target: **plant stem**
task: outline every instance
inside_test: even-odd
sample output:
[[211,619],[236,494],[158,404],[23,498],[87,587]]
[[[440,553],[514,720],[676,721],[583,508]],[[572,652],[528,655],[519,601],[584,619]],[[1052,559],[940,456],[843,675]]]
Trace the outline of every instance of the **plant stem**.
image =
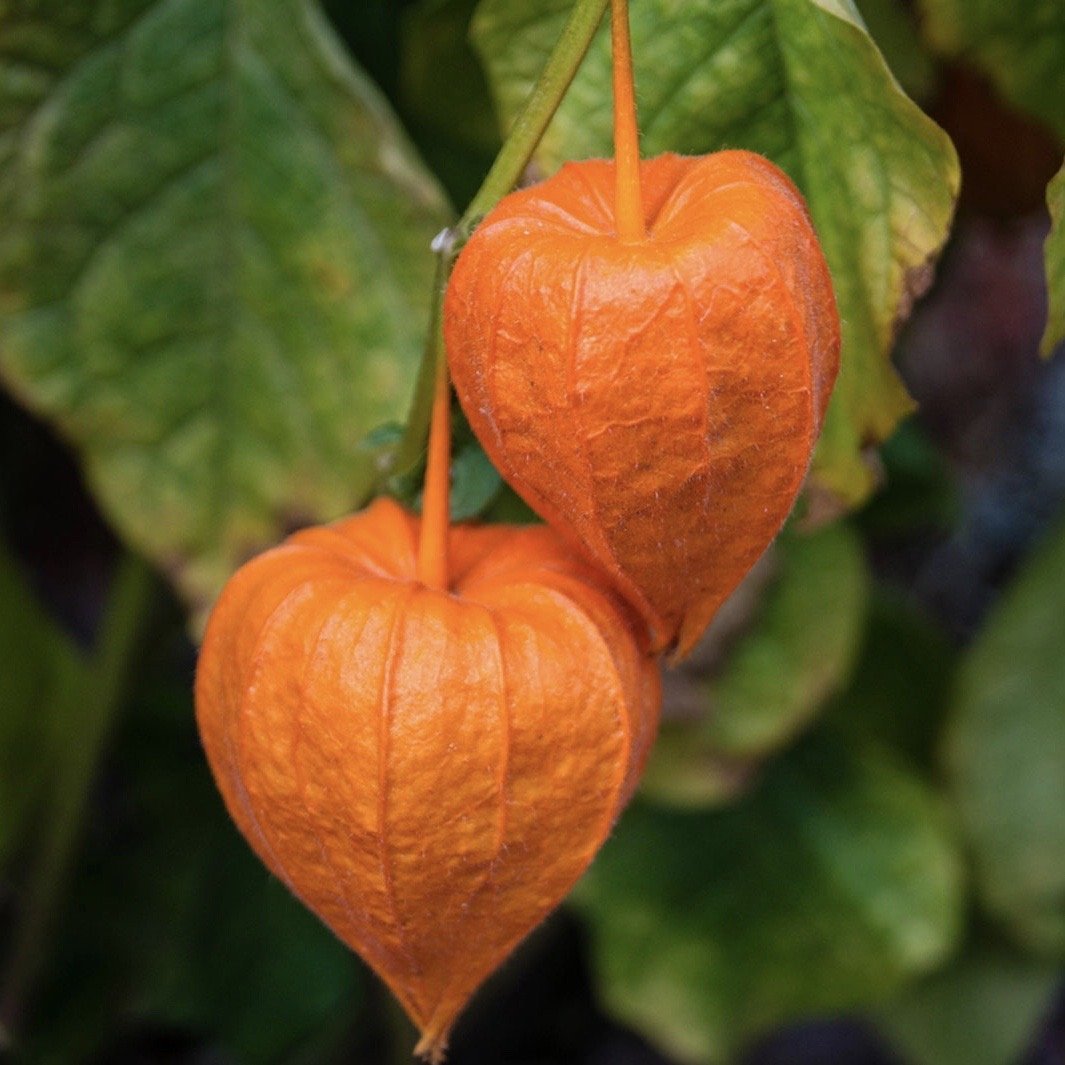
[[615,165],[616,170],[615,218],[619,239],[624,243],[638,243],[646,237],[640,182],[640,155],[627,0],[612,0],[612,27]]
[[21,1021],[40,973],[47,939],[76,851],[96,770],[114,719],[123,704],[127,684],[154,584],[151,569],[138,557],[125,555],[113,580],[100,635],[92,658],[72,676],[61,707],[57,707],[62,734],[56,737],[56,783],[49,817],[24,891],[25,907],[18,925],[6,969],[0,1008],[0,1026],[9,1040]]
[[450,488],[450,393],[447,360],[439,357],[436,361],[435,386],[424,487],[417,569],[418,580],[427,587],[442,591],[448,588],[447,546],[450,522],[449,508]]
[[396,446],[378,456],[378,467],[382,480],[410,469],[422,455],[435,395],[438,363],[445,358],[442,324],[443,298],[454,262],[482,218],[518,183],[544,133],[562,101],[587,52],[611,0],[576,0],[567,22],[535,85],[477,193],[455,226],[440,234],[432,247],[438,256],[427,341],[404,434]]

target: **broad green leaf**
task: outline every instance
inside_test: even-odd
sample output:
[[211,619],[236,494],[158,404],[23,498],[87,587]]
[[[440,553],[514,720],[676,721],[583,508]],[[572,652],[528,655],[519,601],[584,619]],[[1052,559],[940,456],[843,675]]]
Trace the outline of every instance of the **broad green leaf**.
[[24,835],[30,818],[37,810],[53,780],[56,735],[69,724],[70,712],[87,682],[85,657],[45,613],[12,559],[0,548],[0,760],[0,868]]
[[168,570],[194,605],[205,606],[234,566],[297,523],[335,517],[359,503],[374,481],[373,454],[358,443],[376,423],[405,415],[424,329],[433,264],[427,244],[448,216],[441,192],[419,164],[380,95],[345,56],[313,3],[296,0],[127,0],[121,4],[44,2],[5,13],[0,28],[0,374],[29,406],[53,421],[81,453],[93,490],[120,534]]
[[907,989],[904,995],[875,1014],[879,1026],[903,1052],[909,1065],[1012,1065],[1021,1060],[1038,1024],[1052,1006],[1063,975],[1060,967],[989,946],[973,945],[941,971]]
[[939,802],[924,785],[877,750],[820,736],[806,741],[769,769],[759,787],[736,806],[712,812],[676,812],[637,802],[625,816],[578,891],[578,900],[592,927],[593,953],[606,1003],[613,1012],[686,1061],[725,1061],[747,1038],[785,1020],[811,1012],[838,1011],[872,1003],[896,991],[904,981],[937,965],[958,937],[962,896],[960,860]]
[[[832,271],[843,324],[843,366],[815,462],[815,477],[834,494],[854,503],[868,493],[874,477],[862,458],[863,447],[886,438],[911,404],[888,359],[898,324],[930,277],[929,265],[947,236],[959,185],[958,161],[948,138],[903,93],[847,0],[631,0],[631,20],[644,151],[649,155],[668,150],[698,154],[726,147],[746,147],[771,157],[794,177],[806,196]],[[564,20],[570,0],[482,0],[472,28],[505,124],[512,122]],[[610,44],[604,26],[543,142],[538,161],[551,171],[563,160],[611,153]]]
[[962,59],[985,70],[1008,99],[1044,122],[1065,138],[1065,13],[1065,6],[1058,0],[1027,0],[1019,4],[1004,3],[999,0],[919,0],[923,29],[931,44],[945,55]]
[[853,664],[864,621],[867,581],[862,545],[852,530],[839,524],[808,536],[792,533],[780,540],[781,575],[767,600],[756,628],[733,652],[722,675],[708,686],[710,710],[704,735],[710,744],[729,757],[761,756],[790,740],[847,676]]
[[985,905],[1025,947],[1065,958],[1065,655],[1061,649],[1065,625],[1065,526],[1059,526],[1007,590],[962,665],[947,738],[947,765],[961,818],[974,854],[976,881]]
[[1052,226],[1045,245],[1045,254],[1049,310],[1047,327],[1041,345],[1043,354],[1047,356],[1065,339],[1065,166],[1048,185],[1047,198]]
[[806,537],[789,531],[777,542],[779,572],[766,594],[753,627],[733,649],[720,674],[699,686],[706,713],[696,724],[665,724],[647,771],[644,788],[655,799],[686,805],[719,802],[745,781],[757,763],[803,730],[826,700],[847,678],[861,637],[868,580],[860,542],[851,529],[838,524]]

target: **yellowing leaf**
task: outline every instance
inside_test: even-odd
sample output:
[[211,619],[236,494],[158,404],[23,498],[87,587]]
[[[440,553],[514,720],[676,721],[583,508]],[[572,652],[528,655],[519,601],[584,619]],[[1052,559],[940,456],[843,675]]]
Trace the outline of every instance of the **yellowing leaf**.
[[428,242],[448,217],[442,194],[418,162],[379,93],[348,61],[314,3],[291,0],[139,0],[105,5],[48,0],[4,11],[0,31],[0,375],[30,407],[53,421],[81,453],[93,491],[122,536],[169,571],[192,603],[204,607],[233,567],[295,524],[334,517],[360,502],[374,481],[373,455],[358,444],[376,423],[405,415],[424,331],[433,264]]

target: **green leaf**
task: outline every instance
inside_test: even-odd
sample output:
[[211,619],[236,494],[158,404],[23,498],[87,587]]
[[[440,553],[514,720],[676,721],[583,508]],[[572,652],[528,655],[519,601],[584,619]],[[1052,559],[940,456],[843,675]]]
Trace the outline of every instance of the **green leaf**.
[[1051,1008],[1063,975],[1059,967],[979,944],[966,951],[943,970],[914,985],[899,999],[876,1013],[878,1025],[904,1053],[909,1065],[1015,1065],[1027,1048],[1036,1026]]
[[789,530],[777,543],[780,571],[768,591],[754,626],[732,651],[721,673],[698,687],[706,712],[697,723],[664,725],[645,777],[644,790],[657,800],[686,805],[716,803],[744,783],[757,764],[804,729],[825,701],[846,679],[854,660],[863,627],[868,579],[860,542],[852,530],[841,523],[805,537]]
[[495,499],[502,485],[502,479],[476,441],[470,441],[456,451],[452,464],[452,485],[450,503],[451,521],[463,522],[472,520],[482,515]]
[[759,625],[733,652],[722,675],[708,686],[711,709],[704,735],[711,745],[730,757],[762,756],[792,739],[831,692],[846,678],[853,664],[864,620],[867,578],[861,542],[852,530],[841,524],[807,536],[791,533],[779,541],[782,572],[763,609]]
[[785,1020],[807,1013],[855,1008],[888,996],[908,979],[937,965],[958,938],[962,894],[960,863],[939,802],[922,783],[879,752],[821,735],[803,743],[770,769],[758,789],[736,806],[713,812],[671,812],[639,802],[629,810],[578,891],[578,901],[592,926],[594,956],[606,1002],[613,1012],[680,1057],[701,1062],[722,1062],[750,1037]]
[[23,838],[30,819],[46,796],[54,775],[56,746],[70,722],[71,710],[88,681],[84,655],[44,612],[10,556],[0,547],[0,712],[0,867]]
[[234,566],[297,523],[336,517],[361,501],[375,480],[374,455],[357,444],[374,424],[405,415],[419,354],[434,267],[428,241],[449,217],[441,193],[415,157],[381,95],[347,59],[313,3],[296,0],[135,0],[102,6],[49,0],[5,14],[0,32],[0,371],[25,403],[53,421],[81,453],[94,492],[121,535],[168,570],[194,605],[205,606]]
[[933,767],[951,693],[957,654],[943,630],[905,595],[879,586],[870,600],[867,625],[858,659],[849,683],[825,711],[826,717],[841,733],[858,741],[873,739],[885,743],[925,770]]
[[1065,526],[1060,526],[1033,557],[1001,599],[963,664],[946,740],[946,762],[962,821],[974,853],[976,881],[985,905],[1025,947],[1065,958],[1065,656],[1062,652],[1062,635],[1065,631]]
[[1048,357],[1065,338],[1065,166],[1048,185],[1047,199],[1052,225],[1045,246],[1045,254],[1049,309],[1047,326],[1041,344],[1042,353]]
[[932,45],[947,56],[961,59],[986,71],[1009,100],[1038,118],[1065,138],[1065,44],[1065,6],[1058,0],[1027,0],[1020,4],[1005,4],[998,0],[919,0],[923,29]]
[[[960,181],[957,158],[949,139],[904,95],[848,0],[696,0],[682,5],[669,0],[631,0],[631,19],[644,151],[702,153],[726,147],[745,147],[768,155],[792,175],[805,193],[833,275],[843,323],[843,366],[814,465],[816,478],[836,495],[854,503],[872,488],[873,475],[861,456],[865,445],[885,439],[911,404],[888,359],[898,324],[931,276],[929,266],[946,238]],[[482,55],[499,108],[507,124],[513,120],[563,22],[570,0],[483,0],[473,23],[474,41]],[[610,44],[604,26],[542,144],[538,162],[549,171],[565,159],[611,154]]]
[[[453,411],[450,507],[450,514],[452,522],[466,522],[482,517],[501,493],[504,483],[471,431],[460,409]],[[425,462],[420,461],[411,469],[390,478],[383,487],[387,493],[409,509],[421,512]],[[399,443],[403,435],[403,427],[390,423],[377,427],[371,436],[371,442],[383,448]]]

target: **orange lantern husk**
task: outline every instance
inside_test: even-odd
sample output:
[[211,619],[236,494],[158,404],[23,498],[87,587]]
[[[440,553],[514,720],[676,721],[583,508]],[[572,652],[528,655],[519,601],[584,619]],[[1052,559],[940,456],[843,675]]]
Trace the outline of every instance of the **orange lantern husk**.
[[780,529],[804,480],[839,365],[840,325],[827,266],[802,196],[780,168],[750,151],[725,151],[701,157],[662,156],[639,161],[624,3],[614,0],[616,160],[569,163],[544,183],[508,195],[479,226],[457,260],[445,303],[445,335],[453,382],[469,422],[494,465],[529,505],[598,563],[653,627],[657,649],[674,644],[683,655]]
[[568,892],[593,858],[634,789],[656,731],[660,702],[659,675],[637,617],[606,579],[547,527],[447,526],[447,381],[439,373],[423,519],[384,498],[344,522],[303,531],[247,564],[229,581],[209,619],[196,678],[197,721],[210,765],[231,816],[262,861],[386,982],[423,1034],[416,1051],[438,1062],[456,1017],[477,987]]

